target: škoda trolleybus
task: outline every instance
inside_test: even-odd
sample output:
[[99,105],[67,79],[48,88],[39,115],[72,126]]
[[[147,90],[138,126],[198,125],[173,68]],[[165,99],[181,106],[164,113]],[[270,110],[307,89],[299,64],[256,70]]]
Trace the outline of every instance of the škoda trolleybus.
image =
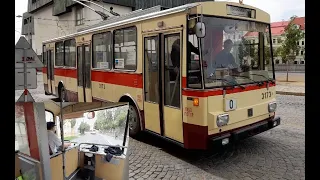
[[[129,178],[129,166],[127,157],[128,139],[128,122],[127,118],[128,110],[128,103],[113,103],[95,102],[91,103],[71,102],[58,102],[49,101],[42,103],[34,103],[30,102],[24,103],[16,103],[16,116],[15,120],[16,130],[15,177],[19,179],[40,180],[83,180],[81,179],[100,180],[106,179],[115,180],[124,180]],[[49,135],[47,122],[53,122],[56,126],[55,132],[57,137],[61,137],[61,141],[71,145],[67,148],[52,148],[51,143],[49,146]],[[109,133],[108,129],[93,125],[98,121],[106,123],[123,122],[114,127],[118,133],[116,139],[113,132]],[[88,126],[98,128],[93,134],[88,128],[81,133],[83,123]],[[114,119],[110,116],[101,116],[104,114],[109,114],[114,112]],[[72,120],[75,123],[72,131]],[[51,129],[53,133],[55,129]]]
[[141,131],[149,132],[176,143],[188,149],[206,149],[209,143],[213,141],[225,144],[242,136],[256,134],[272,128],[280,124],[280,118],[275,117],[276,104],[275,79],[269,14],[254,7],[238,3],[210,1],[206,2],[189,4],[164,10],[157,6],[150,9],[135,11],[125,15],[111,18],[93,27],[65,36],[45,41],[43,45],[47,67],[43,68],[44,85],[46,93],[61,96],[68,101],[97,101],[130,102],[130,135],[134,136]]

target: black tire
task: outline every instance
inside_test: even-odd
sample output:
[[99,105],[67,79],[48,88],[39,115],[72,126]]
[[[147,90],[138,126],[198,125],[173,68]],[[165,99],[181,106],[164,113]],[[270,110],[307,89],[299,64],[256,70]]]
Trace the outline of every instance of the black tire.
[[129,107],[129,133],[130,137],[134,137],[138,135],[141,130],[140,119],[138,111],[135,105],[130,104]]

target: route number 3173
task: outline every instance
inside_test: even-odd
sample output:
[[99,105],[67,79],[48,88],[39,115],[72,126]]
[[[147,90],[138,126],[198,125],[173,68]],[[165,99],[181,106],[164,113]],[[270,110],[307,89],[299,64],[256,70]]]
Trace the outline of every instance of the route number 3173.
[[269,91],[267,92],[262,93],[262,99],[266,99],[271,97],[273,93]]

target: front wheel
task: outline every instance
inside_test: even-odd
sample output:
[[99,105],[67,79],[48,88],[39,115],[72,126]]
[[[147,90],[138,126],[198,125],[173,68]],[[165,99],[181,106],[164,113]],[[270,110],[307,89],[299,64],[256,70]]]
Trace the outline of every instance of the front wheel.
[[140,127],[141,127],[140,124],[140,120],[137,108],[133,105],[130,104],[129,107],[129,135],[132,137],[136,136],[140,131],[141,130]]

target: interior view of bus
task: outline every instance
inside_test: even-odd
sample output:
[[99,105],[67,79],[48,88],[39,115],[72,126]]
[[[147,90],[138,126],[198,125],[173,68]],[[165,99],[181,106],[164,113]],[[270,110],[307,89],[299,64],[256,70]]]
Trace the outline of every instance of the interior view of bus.
[[[73,180],[88,179],[92,180],[97,179],[128,179],[128,165],[127,152],[129,138],[128,137],[128,103],[104,103],[100,102],[88,103],[44,102],[46,103],[16,103],[16,120],[15,118],[16,130],[15,177],[18,179],[29,179],[44,180],[48,179],[57,180],[71,179]],[[52,135],[60,141],[61,146],[52,149]]]

